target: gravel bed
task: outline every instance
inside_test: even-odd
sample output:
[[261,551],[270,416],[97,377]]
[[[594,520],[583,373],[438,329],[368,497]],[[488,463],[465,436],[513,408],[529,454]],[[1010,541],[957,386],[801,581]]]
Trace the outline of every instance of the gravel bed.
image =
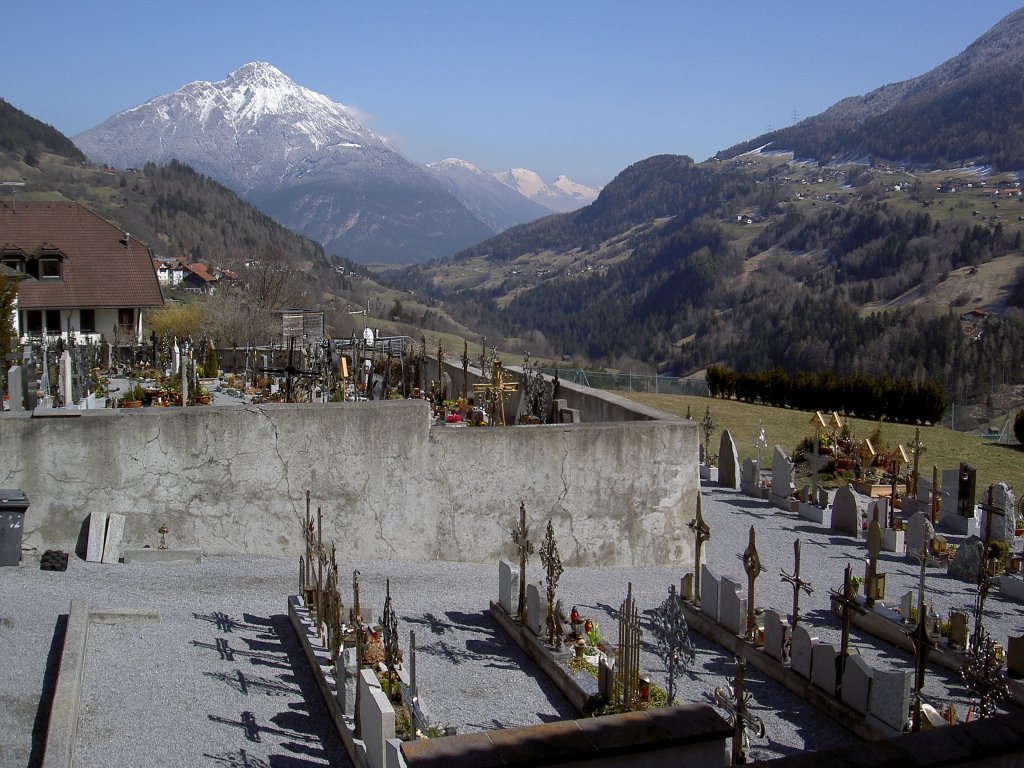
[[[20,568],[0,568],[0,638],[9,675],[0,694],[0,765],[38,765],[54,665],[60,649],[54,641],[72,598],[101,606],[158,609],[161,622],[92,626],[83,693],[76,765],[348,765],[344,750],[332,732],[286,617],[286,597],[297,590],[298,565],[295,560],[252,557],[209,557],[200,564],[103,565],[73,560],[66,573],[42,572],[30,557]],[[487,613],[488,602],[497,598],[497,564],[347,562],[339,552],[343,583],[359,568],[362,600],[379,616],[383,608],[385,578],[389,578],[404,647],[410,630],[416,630],[418,679],[424,704],[438,724],[455,726],[460,732],[547,722],[576,716],[562,696],[513,645]],[[829,590],[838,588],[847,562],[862,574],[865,545],[730,491],[705,483],[705,515],[712,529],[706,559],[719,573],[746,581],[739,558],[754,524],[764,571],[757,583],[757,603],[788,613],[793,593],[778,571],[792,571],[792,541],[803,540],[803,574],[816,590],[801,600],[803,619],[817,637],[838,645],[841,625],[828,609]],[[855,735],[748,667],[747,681],[754,712],[764,719],[768,735],[751,743],[751,758],[768,758],[859,742]],[[649,614],[683,573],[680,569],[636,568],[566,568],[557,591],[565,604],[596,620],[603,637],[615,638],[617,610],[631,581],[639,610]],[[678,680],[680,701],[707,701],[732,672],[732,657],[694,633],[697,663]],[[985,621],[990,632],[1001,642],[1024,625],[1024,605],[1003,598],[996,589],[989,598]],[[927,587],[938,611],[973,605],[974,588],[929,568]],[[910,655],[853,630],[852,647],[876,667],[912,669]],[[952,700],[961,714],[966,710],[967,693],[955,676],[931,665],[925,694],[936,705]],[[890,599],[917,587],[917,564],[884,554],[881,563]],[[640,664],[663,687],[664,669],[646,632]],[[541,564],[535,556],[529,566],[528,579],[541,578]]]

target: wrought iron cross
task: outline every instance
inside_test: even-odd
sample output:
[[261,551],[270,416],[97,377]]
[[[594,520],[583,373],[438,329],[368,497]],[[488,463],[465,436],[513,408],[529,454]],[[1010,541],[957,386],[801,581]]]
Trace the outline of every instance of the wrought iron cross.
[[554,603],[557,583],[564,570],[559,555],[555,538],[552,519],[549,518],[545,537],[539,554],[546,571],[546,597],[547,605],[546,620],[548,632],[548,644],[560,649],[562,643],[561,633],[558,629],[558,621],[554,611]]
[[920,429],[918,426],[915,430],[915,437],[913,443],[910,444],[911,453],[913,457],[913,475],[912,479],[908,479],[907,488],[908,495],[912,495],[916,498],[920,456],[928,450],[925,445],[920,439]]
[[755,601],[755,581],[757,577],[763,570],[756,546],[756,533],[752,524],[749,531],[749,540],[748,545],[742,556],[743,566],[748,578],[747,607],[747,617],[746,638],[751,641],[756,640]]
[[830,460],[829,458],[820,454],[820,440],[817,434],[813,443],[813,453],[807,460],[812,473],[811,503],[817,506],[817,501],[818,475],[821,468],[827,465]]
[[714,694],[715,703],[729,714],[729,723],[733,726],[732,749],[732,765],[746,764],[746,751],[749,741],[748,732],[759,738],[765,736],[765,728],[762,719],[748,711],[751,695],[744,690],[744,662],[738,655],[735,659],[734,676],[729,682],[728,687],[716,687]]
[[488,395],[492,398],[498,407],[501,425],[506,427],[505,404],[506,395],[519,391],[519,383],[514,381],[505,381],[504,370],[500,361],[495,360],[492,365],[492,381],[473,385],[474,391]]
[[521,623],[525,623],[526,597],[526,565],[528,556],[534,553],[534,543],[529,540],[529,528],[526,521],[525,503],[521,500],[519,527],[512,530],[512,537],[515,544],[520,558],[519,587],[519,595],[517,611],[517,620]]
[[468,367],[469,363],[468,350],[468,341],[464,340],[464,351],[461,360],[463,372],[463,389],[462,387],[463,396],[468,399],[469,394],[468,379]]
[[694,584],[694,604],[700,606],[701,551],[704,543],[709,540],[711,535],[709,526],[704,520],[702,512],[702,496],[698,490],[696,515],[694,520],[690,521],[687,525],[694,533],[695,537]]
[[780,571],[782,581],[791,584],[793,591],[793,606],[791,620],[791,626],[794,630],[798,624],[799,616],[799,599],[800,591],[803,590],[805,594],[809,595],[813,593],[813,589],[808,582],[802,579],[800,575],[801,547],[801,541],[798,539],[794,541],[794,571],[792,575]]
[[977,646],[969,650],[966,662],[961,670],[961,676],[967,685],[978,698],[978,709],[981,717],[985,718],[995,713],[998,703],[1007,700],[1011,695],[1005,678],[1002,673],[1003,662],[996,657],[995,644],[986,631]]
[[696,652],[690,637],[681,598],[677,593],[675,584],[670,584],[668,598],[652,612],[651,623],[652,633],[665,661],[667,678],[667,703],[671,706],[675,699],[675,681],[679,674],[680,668],[686,669],[694,663]]
[[400,659],[400,654],[397,623],[397,617],[393,608],[390,592],[390,579],[386,579],[386,594],[382,619],[382,639],[389,686],[393,684],[396,676],[396,668]]
[[853,613],[865,614],[867,610],[857,601],[852,580],[852,566],[847,565],[844,574],[844,583],[842,593],[832,590],[832,599],[839,603],[842,609],[842,621],[841,652],[838,662],[837,675],[838,679],[837,692],[841,689],[848,653],[850,629]]
[[881,551],[882,538],[881,527],[876,514],[868,526],[868,565],[866,583],[866,604],[869,608],[874,605],[875,600],[877,576],[877,559]]

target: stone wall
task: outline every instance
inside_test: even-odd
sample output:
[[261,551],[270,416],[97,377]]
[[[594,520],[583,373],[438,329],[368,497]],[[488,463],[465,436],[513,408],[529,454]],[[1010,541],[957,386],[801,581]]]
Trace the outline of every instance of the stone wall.
[[207,554],[251,553],[294,556],[300,553],[305,490],[323,510],[326,539],[335,541],[348,558],[437,559],[487,563],[512,554],[509,533],[516,523],[521,499],[538,538],[548,517],[553,516],[564,563],[568,565],[682,565],[692,560],[692,537],[684,526],[694,514],[698,484],[696,425],[685,420],[491,428],[430,426],[428,403],[411,401],[90,411],[66,418],[31,418],[29,414],[5,413],[0,419],[0,487],[24,489],[30,500],[24,539],[25,547],[73,549],[88,514],[94,510],[126,514],[125,547],[159,544],[158,526],[168,524],[172,548],[200,547]]

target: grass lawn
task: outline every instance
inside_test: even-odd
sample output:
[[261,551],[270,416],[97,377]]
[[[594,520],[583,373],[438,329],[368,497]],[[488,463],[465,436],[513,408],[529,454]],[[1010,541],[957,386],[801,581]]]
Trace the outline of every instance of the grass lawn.
[[[790,456],[805,437],[813,437],[812,412],[758,405],[736,401],[691,396],[617,392],[623,396],[674,415],[685,416],[689,407],[691,419],[699,423],[710,405],[714,429],[710,451],[716,455],[721,431],[728,428],[736,443],[741,460],[756,456],[755,442],[761,426],[765,427],[769,448],[764,458],[770,469],[771,446],[779,444]],[[1018,445],[999,444],[940,426],[921,427],[921,439],[927,449],[920,458],[920,471],[927,476],[935,464],[940,470],[954,468],[963,460],[977,469],[978,500],[982,501],[982,493],[991,484],[1002,481],[1007,483],[1019,498],[1024,491],[1024,450]],[[863,440],[881,426],[881,447],[903,444],[905,448],[914,440],[915,426],[874,422],[851,417],[851,427],[856,438]]]

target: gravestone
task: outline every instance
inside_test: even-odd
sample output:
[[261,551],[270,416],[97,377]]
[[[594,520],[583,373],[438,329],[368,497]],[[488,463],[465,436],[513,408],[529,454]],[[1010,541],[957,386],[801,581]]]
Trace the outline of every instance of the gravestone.
[[104,546],[106,534],[107,520],[107,512],[91,512],[89,519],[89,529],[87,545],[86,558],[86,562],[101,562],[103,558]]
[[773,452],[771,488],[769,499],[773,505],[786,511],[790,511],[790,498],[795,490],[795,466],[780,445],[776,445]]
[[503,559],[499,563],[499,604],[506,613],[512,617],[513,611],[512,605],[513,595],[518,595],[519,570],[518,567]]
[[59,359],[59,392],[60,404],[66,408],[72,407],[74,403],[72,366],[70,353],[65,349],[62,353]]
[[738,476],[739,460],[737,448],[730,432],[726,429],[721,434],[718,459],[718,484],[734,490],[739,489],[739,480]]
[[812,645],[812,659],[811,678],[812,684],[832,695],[836,694],[837,682],[837,662],[838,654],[833,646],[827,643],[817,643]]
[[828,508],[829,504],[829,494],[828,490],[823,488],[819,488],[817,492],[817,505],[822,509]]
[[359,685],[361,689],[359,695],[360,736],[365,745],[367,761],[370,768],[385,768],[385,745],[387,740],[395,738],[395,711],[387,696],[383,691],[374,671],[370,669],[363,669],[360,673]]
[[527,584],[527,627],[536,637],[542,637],[546,620],[546,603],[543,597],[545,589],[542,583],[538,582]]
[[701,568],[700,591],[701,611],[715,621],[719,621],[720,607],[720,579],[716,572],[706,565],[702,563]]
[[24,394],[24,390],[22,378],[23,367],[16,365],[10,368],[7,373],[7,389],[9,397],[8,406],[9,410],[13,412],[25,411]]
[[854,654],[849,659],[845,667],[841,688],[841,700],[862,715],[866,715],[868,710],[870,690],[874,671],[860,655]]
[[901,597],[900,604],[900,614],[904,622],[911,622],[911,610],[915,608],[915,597],[913,591],[908,591]]
[[904,556],[906,552],[906,531],[890,528],[882,528],[881,533],[881,550],[892,552],[899,556]]
[[723,576],[720,581],[719,608],[718,622],[732,633],[738,635],[746,634],[747,614],[747,598],[740,595],[742,588],[739,582]]
[[[1015,513],[1016,499],[1014,493],[1004,481],[993,486],[991,506],[996,510],[995,512],[983,511],[984,518],[992,517],[991,525],[985,518],[980,521],[980,529],[983,533],[989,531],[990,541],[1003,541],[1012,547],[1015,542]],[[987,492],[985,500],[987,503],[988,497]]]
[[984,544],[978,537],[972,536],[962,543],[957,549],[947,568],[947,574],[962,581],[972,583],[977,583],[981,572],[985,564]]
[[950,624],[948,636],[948,641],[951,647],[958,649],[962,649],[966,648],[968,633],[968,615],[966,611],[953,610],[950,615]]
[[818,642],[816,638],[812,638],[802,624],[798,624],[792,631],[790,655],[791,661],[791,669],[805,679],[810,679],[812,671],[813,651],[814,644]]
[[110,513],[108,517],[102,555],[102,562],[108,564],[117,564],[121,555],[121,547],[125,526],[126,519],[124,515],[115,513]]
[[861,527],[860,512],[855,493],[851,485],[847,485],[837,490],[832,505],[831,529],[852,537],[856,539],[860,536]]
[[355,708],[356,690],[359,674],[357,663],[357,651],[355,647],[343,648],[338,664],[338,671],[340,675],[337,682],[337,698],[340,709],[346,716],[354,717]]
[[906,555],[919,559],[919,553],[926,550],[931,542],[924,539],[930,539],[933,533],[929,515],[923,512],[917,512],[908,520],[906,528]]
[[761,499],[761,490],[759,486],[759,465],[757,459],[749,458],[743,461],[741,467],[740,487],[742,492],[746,495]]
[[959,479],[959,469],[946,469],[941,471],[941,486],[942,492],[940,506],[940,512],[942,516],[957,514]]
[[781,663],[784,657],[784,651],[788,622],[784,621],[778,612],[773,609],[767,609],[764,614],[764,651],[768,656]]
[[913,673],[905,670],[895,671],[874,670],[870,689],[868,709],[868,719],[871,724],[883,724],[890,732],[901,733],[908,719],[911,700],[911,685]]
[[598,686],[599,694],[607,701],[615,701],[615,657],[611,656],[601,655],[599,659],[598,672]]

